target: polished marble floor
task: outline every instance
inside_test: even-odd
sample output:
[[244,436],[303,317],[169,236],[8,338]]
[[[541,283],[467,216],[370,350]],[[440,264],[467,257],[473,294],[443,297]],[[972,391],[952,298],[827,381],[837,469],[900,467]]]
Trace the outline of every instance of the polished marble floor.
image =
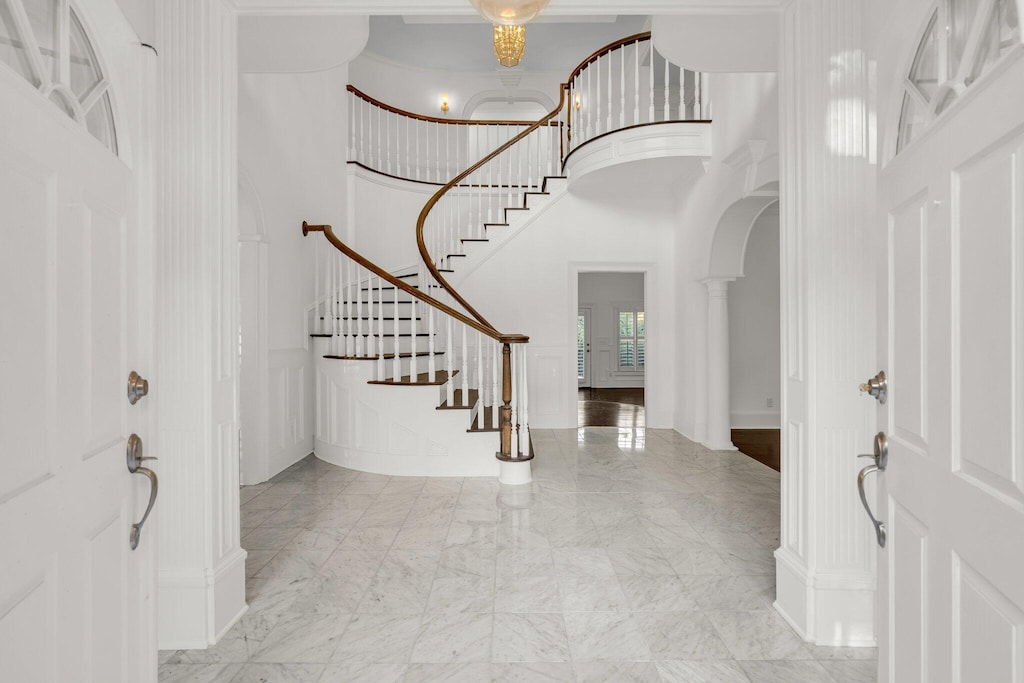
[[671,430],[602,428],[534,432],[534,484],[502,488],[494,480],[387,477],[348,471],[308,457],[267,484],[242,488],[242,544],[247,550],[249,611],[218,645],[207,650],[161,652],[160,682],[331,682],[520,681],[524,683],[662,681],[694,683],[857,683],[875,680],[874,649],[812,647],[800,640],[771,607],[774,590],[773,548],[778,544],[779,474],[741,454],[711,452]]

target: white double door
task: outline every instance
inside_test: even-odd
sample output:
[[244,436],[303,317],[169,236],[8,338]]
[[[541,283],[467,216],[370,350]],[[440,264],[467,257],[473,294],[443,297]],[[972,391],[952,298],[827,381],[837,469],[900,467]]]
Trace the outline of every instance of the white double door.
[[959,104],[881,172],[879,191],[883,252],[878,274],[887,284],[879,321],[881,365],[890,380],[889,400],[878,408],[880,429],[888,435],[889,467],[880,477],[879,516],[888,528],[887,548],[879,550],[880,680],[895,683],[1021,683],[1024,679],[1024,59],[1018,54],[989,79],[972,86]]
[[154,578],[155,523],[144,526],[138,549],[129,548],[130,527],[141,518],[149,497],[149,479],[128,473],[125,440],[134,431],[147,440],[150,397],[129,406],[125,387],[131,369],[146,375],[152,366],[141,355],[147,348],[138,292],[148,291],[149,270],[140,256],[134,172],[10,69],[0,65],[0,380],[0,679],[25,683],[36,681],[110,683],[155,680]]

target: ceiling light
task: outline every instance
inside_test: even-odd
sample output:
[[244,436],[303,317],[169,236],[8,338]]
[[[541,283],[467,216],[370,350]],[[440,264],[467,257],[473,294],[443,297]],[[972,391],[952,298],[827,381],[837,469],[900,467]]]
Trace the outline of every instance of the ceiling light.
[[549,0],[471,0],[472,4],[479,13],[494,24],[509,26],[522,25],[532,20],[539,15],[547,5]]
[[496,57],[501,65],[507,67],[513,67],[519,64],[525,52],[525,26],[512,26],[494,25],[494,49]]

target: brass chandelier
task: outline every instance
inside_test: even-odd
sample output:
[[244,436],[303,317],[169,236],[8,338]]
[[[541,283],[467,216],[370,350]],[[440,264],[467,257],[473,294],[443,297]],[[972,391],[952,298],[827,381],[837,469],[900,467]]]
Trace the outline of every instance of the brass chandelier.
[[525,52],[525,24],[538,16],[550,0],[470,0],[480,14],[494,24],[494,33],[493,38],[495,54],[500,64],[510,68],[519,64]]
[[516,26],[494,25],[494,34],[493,38],[495,55],[502,66],[511,68],[519,64],[525,52],[525,27],[521,25]]

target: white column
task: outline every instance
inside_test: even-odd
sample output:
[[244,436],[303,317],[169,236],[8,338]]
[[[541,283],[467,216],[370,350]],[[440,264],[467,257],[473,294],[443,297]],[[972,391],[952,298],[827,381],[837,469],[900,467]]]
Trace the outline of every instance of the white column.
[[874,276],[885,271],[871,262],[874,170],[869,154],[870,87],[862,33],[864,4],[842,0],[793,0],[782,9],[779,68],[781,189],[780,205],[782,368],[781,546],[777,551],[777,610],[807,639],[820,645],[874,645],[875,544],[856,493],[857,453],[870,452],[874,428],[874,405],[857,394],[857,384],[875,373]]
[[707,436],[704,445],[713,450],[737,450],[731,441],[731,429],[729,373],[730,352],[729,346],[728,285],[734,278],[715,277],[703,280],[708,290],[707,386],[708,422]]
[[150,386],[157,405],[160,490],[155,512],[158,523],[158,640],[160,649],[204,648],[215,642],[245,612],[245,553],[239,545],[238,415],[238,277],[236,109],[238,75],[236,17],[220,0],[199,3],[188,0],[168,0],[156,4],[156,47],[159,51],[159,120],[156,189],[156,314],[163,332],[157,340],[157,368]]

